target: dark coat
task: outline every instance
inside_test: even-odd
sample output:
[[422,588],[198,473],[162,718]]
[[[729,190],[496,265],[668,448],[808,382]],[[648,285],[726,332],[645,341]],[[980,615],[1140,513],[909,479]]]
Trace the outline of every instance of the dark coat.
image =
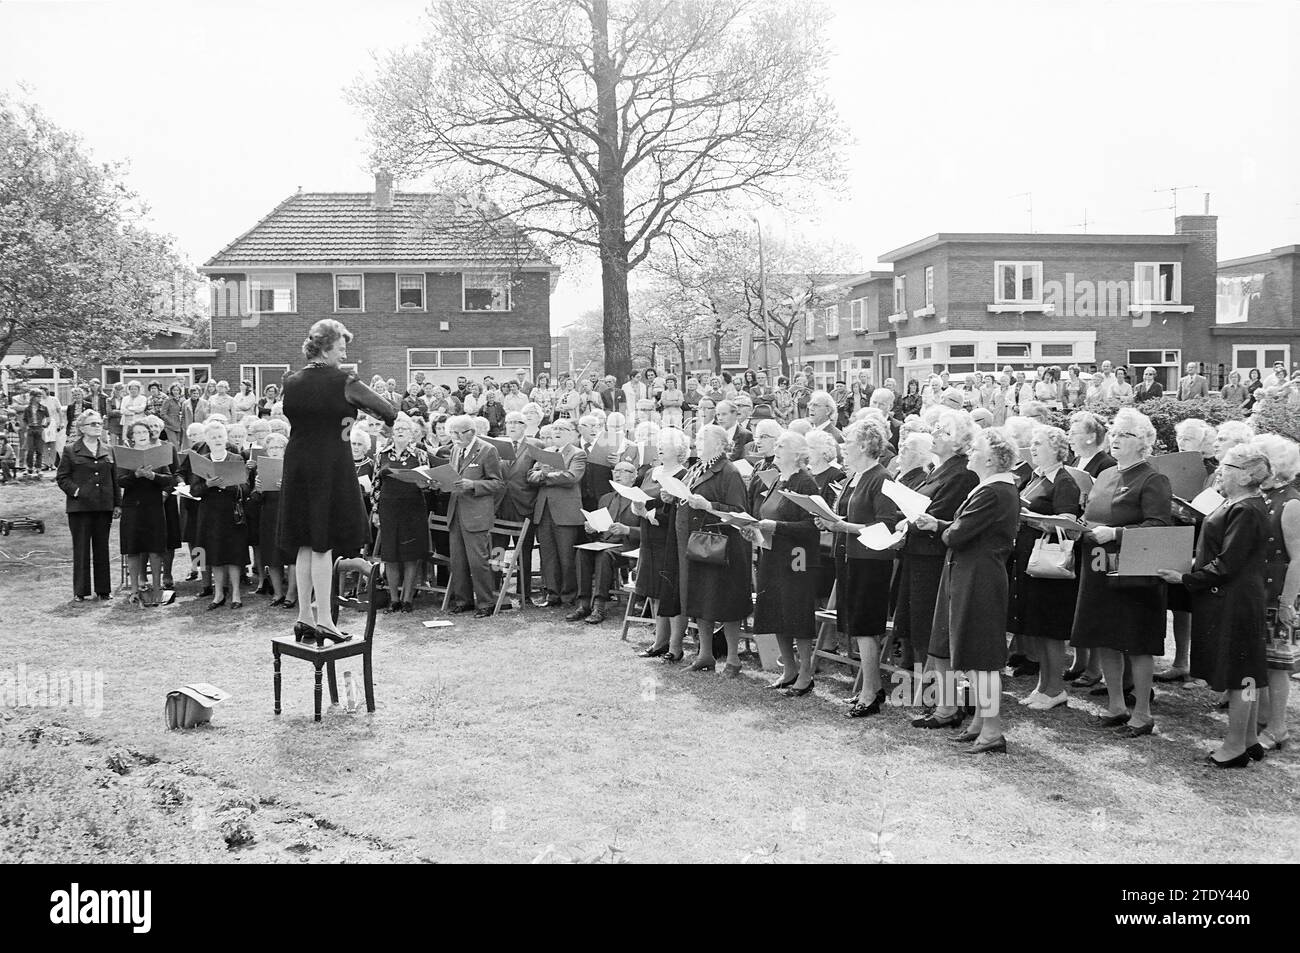
[[1104,525],[1119,528],[1115,541],[1103,545],[1087,534],[1080,542],[1079,594],[1070,639],[1076,646],[1109,648],[1138,655],[1162,655],[1164,648],[1166,620],[1166,587],[1157,580],[1148,585],[1115,585],[1105,575],[1116,566],[1124,527],[1155,527],[1172,525],[1171,488],[1169,480],[1145,461],[1125,469],[1112,467],[1101,472],[1090,493],[1083,518],[1091,526]]
[[[681,603],[684,613],[691,617],[719,622],[745,620],[752,610],[751,570],[752,558],[751,546],[735,528],[717,524],[717,519],[709,512],[682,504],[677,507],[675,532],[679,545],[679,579],[682,595]],[[702,496],[719,512],[746,512],[747,498],[745,484],[735,467],[726,459],[724,454],[705,470],[693,491]],[[690,534],[706,528],[727,536],[727,565],[720,566],[690,561],[687,556],[687,545]]]
[[[665,503],[661,498],[659,486],[652,476],[653,468],[639,482],[640,487],[653,499],[644,505],[648,514],[654,514],[655,522],[651,521],[648,515],[641,518],[640,531],[640,554],[637,567],[636,582],[636,594],[661,600],[661,610],[668,610],[667,615],[678,615],[679,593],[679,562],[674,530],[678,507],[676,502]],[[669,475],[683,478],[686,470],[671,466]]]
[[731,461],[741,460],[746,456],[747,446],[753,442],[752,433],[738,424],[737,426],[728,457]]
[[[1013,622],[1008,631],[1065,641],[1070,637],[1077,594],[1077,579],[1051,579],[1035,578],[1028,575],[1027,568],[1035,544],[1044,534],[1026,523],[1021,527],[1017,540],[1017,574],[1014,584],[1015,608]],[[1027,509],[1039,514],[1078,516],[1081,512],[1079,485],[1065,468],[1060,467],[1051,483],[1034,478],[1021,497]],[[1051,533],[1049,538],[1056,540],[1056,533]]]
[[453,519],[468,532],[488,532],[494,522],[496,497],[504,490],[502,466],[496,447],[479,437],[470,446],[461,461],[460,472],[462,478],[471,484],[467,492],[450,494],[447,513],[449,521]]
[[[805,470],[799,470],[755,496],[751,514],[760,519],[773,519],[775,523],[771,549],[759,549],[756,581],[753,631],[757,633],[776,633],[795,638],[812,639],[816,637],[816,621],[820,534],[811,514],[779,494],[779,488],[811,496],[819,493],[816,479]],[[755,482],[762,490],[763,484],[755,478]]]
[[1134,389],[1134,403],[1140,403],[1149,400],[1160,398],[1164,392],[1163,387],[1158,381],[1153,381],[1148,388],[1145,382],[1137,384]]
[[941,521],[942,539],[948,550],[943,569],[933,623],[932,654],[940,641],[947,638],[953,670],[999,671],[1006,663],[1006,620],[1008,595],[1007,558],[1013,547],[1019,524],[1020,499],[1014,484],[997,482],[977,488],[959,509],[952,521]]
[[1096,480],[1100,473],[1117,465],[1115,460],[1110,454],[1103,450],[1091,457],[1083,469],[1091,477]]
[[[935,467],[921,484],[915,487],[916,491],[931,498],[932,502],[926,512],[941,521],[951,521],[970,492],[979,482],[978,476],[967,467],[968,459],[965,455],[957,454]],[[938,532],[926,532],[909,525],[904,546],[904,553],[942,557],[947,551]]]
[[66,512],[85,512],[110,511],[121,505],[122,490],[118,482],[110,447],[104,439],[99,442],[97,453],[92,454],[82,438],[64,447],[56,474],[56,482],[67,498],[65,506]]
[[1267,683],[1267,665],[1265,652],[1266,610],[1265,567],[1268,551],[1265,541],[1269,524],[1267,505],[1262,498],[1252,497],[1223,505],[1203,521],[1193,572],[1183,574],[1183,583],[1192,594],[1191,676],[1205,679],[1215,691],[1239,690],[1249,686],[1260,687]]
[[[883,484],[890,478],[882,465],[878,465],[863,473],[856,485],[852,488],[845,521],[868,526],[882,521],[892,530],[904,517],[895,502],[883,493]],[[898,557],[897,551],[877,551],[869,549],[862,544],[856,533],[837,535],[848,536],[846,540],[836,539],[837,552],[841,542],[847,542],[847,557],[851,559],[893,560]]]
[[502,461],[502,475],[504,486],[497,499],[497,516],[502,519],[520,522],[532,518],[537,495],[537,486],[527,482],[527,476],[534,462],[529,450],[541,447],[540,441],[533,438],[524,438],[520,443],[514,461]]
[[530,478],[536,481],[538,490],[533,512],[535,522],[541,523],[544,514],[549,508],[551,520],[557,525],[582,526],[585,521],[581,511],[581,483],[586,465],[586,453],[571,444],[560,451],[565,460],[565,469],[546,472],[539,469],[530,472]]

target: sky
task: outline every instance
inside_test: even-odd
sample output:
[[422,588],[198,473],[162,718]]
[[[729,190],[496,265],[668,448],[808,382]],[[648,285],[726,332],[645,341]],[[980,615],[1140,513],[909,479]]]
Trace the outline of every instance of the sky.
[[[830,2],[828,89],[854,142],[845,152],[846,188],[798,215],[770,208],[759,217],[773,230],[830,237],[857,251],[863,272],[883,253],[939,231],[1030,231],[1047,232],[1088,232],[1157,233],[1173,231],[1170,187],[1191,186],[1177,194],[1179,211],[1201,212],[1206,192],[1218,221],[1221,260],[1300,242],[1299,4],[1291,0],[1079,0],[898,0],[890,2]],[[344,100],[344,89],[372,69],[374,54],[414,41],[421,33],[425,0],[171,0],[165,4],[132,0],[0,0],[0,89],[14,93],[21,85],[60,124],[79,133],[97,159],[129,162],[128,182],[148,200],[155,228],[171,233],[194,262],[201,263],[295,191],[369,191],[373,186],[362,118]],[[552,298],[552,325],[558,329],[601,301],[593,269],[568,268]],[[403,182],[398,187],[419,190],[428,183]]]

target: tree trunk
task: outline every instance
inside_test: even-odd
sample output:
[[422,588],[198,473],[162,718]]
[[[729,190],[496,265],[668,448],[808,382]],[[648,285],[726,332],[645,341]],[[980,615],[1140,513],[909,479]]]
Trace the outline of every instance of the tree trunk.
[[597,126],[600,137],[597,176],[600,188],[598,223],[602,280],[604,340],[606,373],[615,375],[618,381],[627,381],[632,372],[630,313],[627,281],[629,272],[626,239],[626,217],[623,175],[616,148],[618,139],[617,79],[609,53],[608,0],[593,0],[590,13],[593,47],[593,71],[596,90]]
[[789,355],[793,326],[786,330],[781,342],[780,357],[781,373],[787,380],[791,380],[790,367],[790,359]]

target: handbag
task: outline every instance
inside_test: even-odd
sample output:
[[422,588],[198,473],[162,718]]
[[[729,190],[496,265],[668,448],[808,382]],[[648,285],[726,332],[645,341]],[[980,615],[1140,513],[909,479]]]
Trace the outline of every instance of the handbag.
[[1277,608],[1266,609],[1267,618],[1266,665],[1270,669],[1292,672],[1300,671],[1300,642],[1297,638],[1300,633],[1300,629],[1277,619]]
[[1058,528],[1053,539],[1051,535],[1045,534],[1035,541],[1028,563],[1027,570],[1028,577],[1042,579],[1076,579],[1074,565],[1074,543]]
[[727,548],[728,536],[722,533],[705,530],[699,530],[691,533],[688,539],[687,550],[687,556],[689,560],[706,564],[726,567],[728,565]]

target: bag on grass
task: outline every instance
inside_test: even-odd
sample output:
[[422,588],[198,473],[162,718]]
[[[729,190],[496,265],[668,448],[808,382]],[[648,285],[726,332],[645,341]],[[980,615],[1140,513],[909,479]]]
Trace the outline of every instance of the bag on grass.
[[185,686],[168,694],[164,710],[165,724],[168,730],[179,728],[187,729],[210,722],[215,704],[230,697],[228,693],[209,684],[199,683]]

